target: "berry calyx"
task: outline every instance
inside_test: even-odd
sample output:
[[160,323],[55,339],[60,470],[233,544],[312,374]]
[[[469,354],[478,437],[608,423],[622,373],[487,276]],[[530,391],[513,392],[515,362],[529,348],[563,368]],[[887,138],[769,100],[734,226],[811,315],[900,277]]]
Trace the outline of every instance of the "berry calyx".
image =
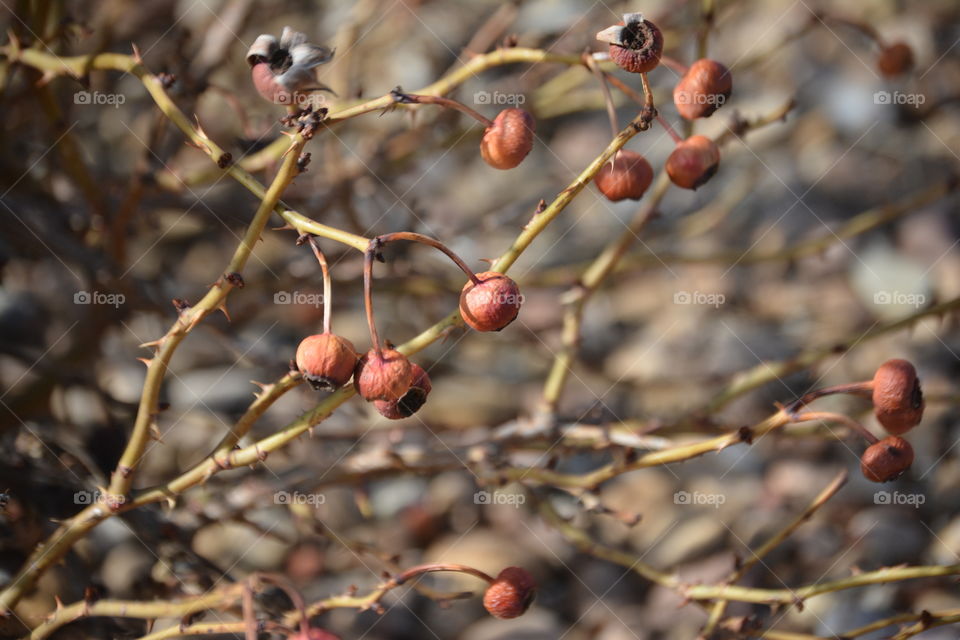
[[897,478],[910,468],[914,459],[914,451],[909,442],[897,436],[889,436],[867,448],[861,458],[861,471],[868,480],[879,483],[891,481]]
[[409,388],[403,396],[396,400],[376,400],[374,404],[378,412],[383,416],[392,420],[404,419],[413,415],[424,405],[432,388],[429,376],[423,368],[415,363],[411,363],[412,371],[412,380]]
[[357,365],[358,359],[354,346],[349,340],[331,333],[322,333],[309,336],[301,341],[296,351],[296,363],[305,380],[316,390],[334,390],[340,388],[349,381]]
[[535,121],[532,115],[523,109],[515,108],[507,108],[500,112],[494,120],[492,125],[486,129],[481,140],[480,149],[483,160],[489,165],[497,169],[505,170],[513,168],[519,165],[532,149],[534,140]]
[[391,348],[387,348],[380,350],[373,348],[361,357],[356,367],[354,375],[354,385],[357,393],[367,401],[383,400],[388,402],[398,400],[406,394],[410,387],[413,377],[413,368],[409,360],[400,352]]
[[900,75],[910,70],[914,64],[914,55],[911,47],[905,43],[898,42],[890,45],[882,46],[877,61],[877,68],[885,77],[892,77]]
[[639,13],[625,14],[623,21],[598,33],[596,39],[609,44],[609,53],[612,60],[621,68],[631,73],[644,73],[652,70],[659,64],[664,44],[662,32],[655,24],[647,20]]
[[719,148],[714,141],[704,135],[695,135],[679,142],[668,158],[666,164],[666,170],[672,182],[679,187],[694,190],[708,181],[717,171],[720,159],[720,153]]
[[523,298],[516,283],[510,278],[498,272],[489,271],[476,274],[477,282],[470,281],[462,288],[459,305],[460,312],[466,324],[478,331],[484,332],[501,330],[515,320],[519,313]]
[[518,617],[527,611],[534,599],[536,586],[534,579],[528,571],[520,567],[511,566],[503,569],[485,591],[483,602],[485,609],[493,616],[500,619],[510,619]]
[[718,62],[708,59],[700,59],[693,63],[675,87],[673,94],[674,102],[681,116],[689,120],[708,117],[723,105],[732,92],[732,77],[728,68]]
[[910,430],[921,421],[925,406],[921,387],[914,366],[908,361],[901,359],[892,359],[882,364],[877,370],[873,379],[872,399],[875,415],[885,430],[894,435],[898,435]]
[[627,199],[639,200],[652,183],[653,177],[653,170],[649,163],[641,154],[627,150],[620,150],[615,155],[613,159],[605,164],[596,175],[594,179],[599,190],[609,200],[615,202]]

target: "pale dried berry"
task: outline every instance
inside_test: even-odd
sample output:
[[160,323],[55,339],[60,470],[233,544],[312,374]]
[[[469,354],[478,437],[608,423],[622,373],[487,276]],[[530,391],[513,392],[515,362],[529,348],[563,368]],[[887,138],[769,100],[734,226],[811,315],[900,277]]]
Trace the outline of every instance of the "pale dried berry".
[[894,435],[898,435],[910,430],[921,421],[925,406],[922,392],[915,368],[910,362],[900,359],[892,359],[882,364],[877,370],[873,379],[872,399],[874,406],[874,413],[885,430]]
[[425,403],[432,388],[429,376],[425,370],[415,363],[411,363],[413,373],[410,387],[404,395],[396,400],[376,400],[374,404],[378,412],[383,416],[392,420],[397,420],[409,417],[416,413]]
[[912,446],[904,439],[897,436],[889,436],[867,448],[861,458],[861,471],[868,480],[880,483],[894,480],[910,468],[914,459],[914,452]]
[[627,150],[619,150],[611,161],[606,162],[595,177],[595,182],[598,188],[607,199],[614,202],[626,199],[639,200],[649,187],[653,179],[653,170],[649,163],[641,154]]
[[357,393],[367,401],[383,400],[388,401],[398,400],[409,390],[413,375],[413,370],[410,362],[401,352],[387,348],[382,350],[382,354],[378,355],[375,349],[371,349],[358,362],[354,376],[354,385]]
[[688,189],[696,189],[708,181],[716,172],[719,165],[720,155],[719,148],[710,138],[700,135],[695,135],[678,143],[674,150],[667,159],[666,170],[672,182],[677,186]]
[[914,61],[914,55],[911,47],[905,43],[898,42],[881,48],[877,61],[877,67],[882,74],[887,77],[892,77],[900,75],[908,71],[913,67]]
[[689,120],[710,116],[726,102],[732,91],[732,77],[729,70],[719,62],[707,59],[700,59],[693,63],[675,87],[673,94],[674,102],[681,116]]
[[655,24],[643,18],[642,14],[634,13],[624,15],[624,20],[617,25],[597,33],[597,39],[609,44],[610,57],[618,66],[629,72],[638,73],[649,72],[659,64],[664,44],[662,32]]
[[490,585],[485,592],[483,600],[484,607],[493,616],[500,619],[509,619],[518,617],[527,611],[534,599],[536,586],[534,580],[529,572],[520,567],[511,566],[502,570]]
[[519,165],[532,149],[534,138],[535,122],[533,116],[527,111],[517,108],[508,108],[500,112],[496,117],[492,125],[486,129],[481,140],[481,155],[485,162],[495,168],[503,170],[514,168]]
[[316,67],[331,61],[334,52],[328,48],[308,43],[304,34],[284,26],[280,41],[268,34],[258,36],[248,51],[246,58],[251,68],[251,75],[254,86],[263,98],[273,103],[290,105],[301,102],[306,95],[314,91],[330,90],[316,80]]
[[484,332],[501,330],[515,320],[518,315],[522,302],[522,296],[516,283],[510,278],[500,273],[490,271],[475,274],[480,283],[476,284],[471,280],[463,287],[460,297],[459,308],[464,321],[475,330]]
[[301,341],[296,352],[296,363],[304,378],[315,389],[333,390],[341,387],[349,381],[355,370],[358,359],[354,346],[349,340],[330,333],[323,333],[309,336]]

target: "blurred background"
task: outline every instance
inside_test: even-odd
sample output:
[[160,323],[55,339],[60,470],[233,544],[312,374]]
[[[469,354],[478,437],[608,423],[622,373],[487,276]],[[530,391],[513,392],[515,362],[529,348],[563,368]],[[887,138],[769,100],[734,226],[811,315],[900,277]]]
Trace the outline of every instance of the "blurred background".
[[[930,197],[854,234],[840,233],[860,213],[952,185],[960,155],[960,6],[956,2],[719,0],[707,54],[731,68],[735,84],[730,102],[694,130],[719,135],[735,117],[760,118],[795,100],[788,117],[727,144],[717,176],[696,192],[671,189],[619,268],[586,307],[579,356],[561,399],[559,421],[684,441],[756,422],[812,387],[868,379],[886,358],[905,357],[917,364],[928,400],[924,422],[908,436],[918,455],[912,471],[892,485],[871,485],[857,472],[863,443],[825,427],[769,437],[688,462],[624,474],[588,495],[629,518],[590,513],[568,493],[510,485],[483,496],[473,471],[503,462],[542,466],[549,454],[565,472],[587,472],[619,455],[609,447],[532,446],[517,451],[489,441],[490,430],[536,414],[546,375],[560,346],[564,298],[589,262],[622,232],[643,202],[608,203],[591,184],[539,238],[510,272],[527,298],[519,320],[498,335],[456,331],[414,358],[434,380],[429,402],[416,417],[395,424],[353,399],[306,436],[257,467],[218,475],[168,508],[153,505],[110,520],[93,531],[21,604],[16,614],[30,625],[92,585],[102,596],[145,599],[195,594],[258,570],[285,572],[312,601],[356,585],[367,591],[384,571],[428,561],[463,562],[493,573],[512,563],[528,567],[542,586],[531,612],[510,623],[486,617],[478,597],[440,606],[406,586],[385,598],[386,615],[334,610],[319,621],[345,638],[588,639],[695,638],[706,612],[619,566],[577,552],[537,516],[535,500],[551,500],[593,538],[692,581],[721,582],[742,557],[793,517],[842,469],[852,480],[816,516],[745,577],[742,584],[768,588],[805,585],[891,564],[960,563],[960,463],[956,446],[960,339],[953,318],[935,316],[877,336],[871,332],[960,295],[960,222],[956,195]],[[0,65],[0,460],[0,485],[11,498],[0,520],[0,581],[8,580],[55,524],[90,503],[116,464],[135,415],[145,371],[140,344],[161,336],[176,316],[171,299],[199,300],[229,260],[258,201],[182,138],[134,76],[96,70],[84,78],[50,77],[3,59]],[[173,75],[169,95],[239,162],[278,138],[283,110],[260,99],[251,85],[244,53],[257,36],[291,26],[337,51],[318,76],[336,92],[323,98],[330,111],[401,87],[413,92],[503,42],[568,54],[602,50],[594,35],[629,11],[641,11],[664,31],[667,54],[687,64],[694,60],[703,19],[701,2],[450,1],[334,2],[223,0],[58,2],[10,0],[0,10],[5,35],[60,55],[139,50],[148,69]],[[430,106],[364,115],[323,131],[308,146],[313,161],[283,198],[289,206],[318,221],[364,235],[411,229],[444,240],[475,269],[504,252],[544,198],[548,203],[605,148],[611,136],[600,86],[586,68],[546,64],[497,67],[468,80],[451,95],[490,117],[505,106],[522,106],[537,118],[537,143],[515,171],[493,171],[477,153],[482,127],[460,114]],[[321,329],[321,280],[315,259],[290,230],[269,229],[243,273],[246,286],[230,295],[230,319],[212,315],[179,347],[161,393],[166,409],[135,486],[155,485],[200,462],[248,406],[256,386],[284,375],[300,339]],[[801,611],[731,604],[730,615],[756,615],[764,625],[829,637],[894,613],[960,607],[956,585],[946,579],[929,579],[825,594]],[[381,335],[399,344],[453,310],[463,276],[435,251],[396,245],[377,269],[375,298]],[[366,350],[360,252],[321,239],[333,266],[333,329]],[[807,368],[721,402],[719,395],[740,371],[823,351]],[[302,384],[271,407],[243,443],[268,435],[314,406],[324,396]],[[878,46],[855,23],[870,24],[885,42],[905,41],[914,52],[914,69],[891,79],[877,70]],[[65,627],[55,638],[140,637],[142,622],[98,619]],[[659,171],[674,142],[656,125],[627,143]],[[684,130],[670,96],[678,75],[663,65],[649,76],[663,117]],[[429,473],[391,473],[383,459],[395,451],[439,462]],[[824,406],[853,415],[880,433],[865,401],[831,398]],[[440,590],[480,590],[476,581],[447,577],[427,580]],[[621,125],[639,109],[614,90]],[[921,633],[924,639],[957,638],[956,627]],[[263,183],[273,178],[276,161],[255,172]],[[15,638],[24,630],[8,619],[2,633]],[[638,78],[616,73],[639,91]]]

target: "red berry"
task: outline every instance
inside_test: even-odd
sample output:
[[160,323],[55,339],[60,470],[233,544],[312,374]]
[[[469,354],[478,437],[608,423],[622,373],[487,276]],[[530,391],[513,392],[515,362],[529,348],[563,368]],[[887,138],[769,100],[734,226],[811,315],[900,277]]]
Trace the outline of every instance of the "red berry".
[[517,318],[523,299],[517,285],[511,278],[499,273],[490,271],[476,274],[480,284],[474,284],[472,280],[463,287],[460,297],[459,308],[464,321],[475,330],[484,332],[501,330]]
[[655,24],[645,19],[640,13],[626,14],[623,21],[597,34],[598,39],[609,44],[610,57],[618,66],[629,72],[640,73],[651,71],[659,64],[664,44],[662,32]]
[[534,599],[536,586],[533,578],[529,572],[519,567],[511,566],[502,570],[485,592],[483,600],[484,607],[492,616],[502,619],[508,619],[515,618],[523,614],[529,607]]
[[413,370],[410,361],[398,351],[387,348],[382,350],[382,354],[378,356],[376,350],[372,349],[359,360],[354,375],[354,386],[359,395],[368,401],[382,400],[389,401],[394,401],[404,396],[410,387],[413,376]]
[[908,71],[913,67],[914,59],[912,48],[904,42],[898,42],[891,45],[881,48],[877,62],[877,67],[882,74],[887,77],[893,77],[904,73]]
[[628,150],[619,150],[612,160],[605,163],[595,177],[595,182],[598,188],[608,200],[615,202],[626,199],[639,200],[653,181],[653,171],[648,161],[641,154]]
[[514,168],[519,165],[532,149],[534,138],[535,121],[531,114],[523,109],[515,108],[508,108],[500,112],[496,117],[492,125],[486,129],[481,140],[481,155],[485,162],[495,168],[503,170]]
[[708,117],[721,107],[731,94],[732,88],[732,78],[728,69],[718,62],[707,59],[700,59],[693,63],[674,89],[673,98],[680,115],[689,120]]
[[881,425],[891,434],[898,435],[910,430],[921,421],[925,406],[922,392],[915,368],[910,362],[900,359],[892,359],[882,364],[877,370],[873,379],[872,399],[874,406],[874,412]]
[[410,387],[404,395],[397,400],[376,400],[374,404],[378,412],[388,419],[395,420],[406,418],[416,413],[425,403],[432,388],[428,374],[424,369],[415,363],[411,363],[413,373]]
[[700,135],[695,135],[680,142],[668,158],[666,164],[666,170],[672,182],[680,187],[694,190],[708,181],[716,172],[719,166],[720,154],[718,146],[708,137]]
[[300,342],[296,353],[296,363],[304,378],[315,389],[334,390],[346,384],[352,376],[357,363],[357,355],[352,343],[346,339],[333,334],[325,333],[308,336]]
[[861,458],[861,471],[868,480],[879,483],[894,480],[911,467],[914,458],[914,451],[909,442],[897,436],[890,436],[866,448]]

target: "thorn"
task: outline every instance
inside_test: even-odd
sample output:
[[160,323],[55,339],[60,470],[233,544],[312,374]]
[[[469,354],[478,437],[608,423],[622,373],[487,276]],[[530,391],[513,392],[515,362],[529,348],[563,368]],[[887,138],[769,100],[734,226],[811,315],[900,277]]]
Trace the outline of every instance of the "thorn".
[[226,305],[226,301],[224,300],[218,305],[217,309],[223,313],[226,318],[228,322],[232,322],[231,318]]
[[196,127],[197,131],[201,138],[205,140],[210,140],[210,138],[203,129],[198,116],[195,112],[194,115],[194,119],[196,123]]
[[284,224],[284,225],[277,227],[271,229],[275,231],[290,230],[296,231],[296,229],[290,225],[288,224]]
[[141,362],[148,367],[150,367],[153,359],[149,358],[137,357],[136,359]]
[[150,425],[150,431],[152,439],[162,444],[166,444],[165,443],[162,438],[162,435],[155,423]]
[[480,258],[479,260],[486,263],[491,265],[496,261],[495,259],[487,258]]
[[131,43],[133,54],[133,58],[137,64],[142,64],[143,60],[140,51],[138,47],[135,43]]
[[54,595],[55,599],[56,607],[56,611],[58,612],[64,608],[64,606],[58,595]]

